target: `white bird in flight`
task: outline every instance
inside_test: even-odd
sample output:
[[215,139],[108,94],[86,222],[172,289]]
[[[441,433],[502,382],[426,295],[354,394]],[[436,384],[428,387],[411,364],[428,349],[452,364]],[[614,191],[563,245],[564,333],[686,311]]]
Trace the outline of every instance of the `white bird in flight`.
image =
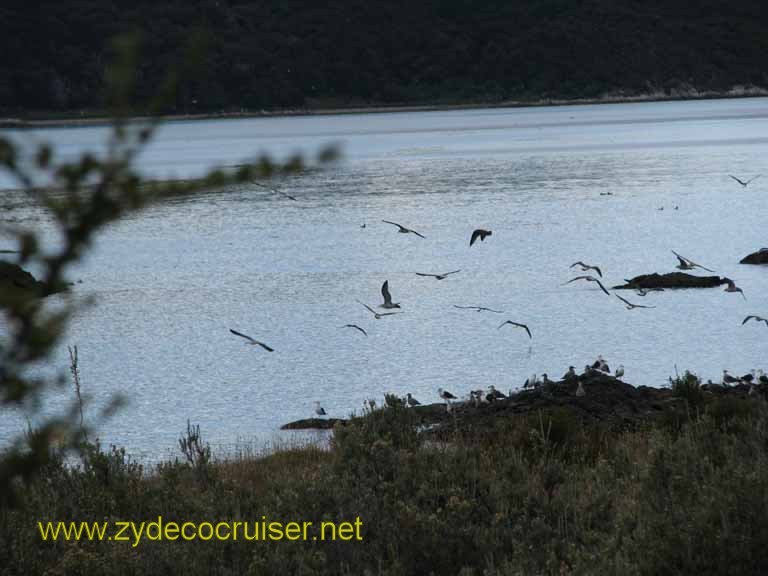
[[635,308],[657,308],[654,306],[638,305],[630,302],[617,294],[613,294],[623,302],[628,310],[631,310]]
[[499,329],[505,325],[508,324],[518,327],[523,328],[528,334],[530,339],[532,339],[532,335],[527,325],[520,323],[514,322],[510,320],[508,320],[499,325],[498,328]]
[[426,277],[433,277],[438,280],[442,280],[444,279],[449,275],[454,274],[458,272],[460,272],[460,270],[453,270],[455,271],[448,272],[441,274],[436,274],[422,273],[416,272],[415,274],[419,276]]
[[595,270],[601,279],[603,276],[599,267],[591,265],[586,264],[581,261],[577,261],[570,266],[570,268],[577,266],[579,266],[581,271],[585,272],[589,270]]
[[388,280],[382,284],[381,291],[383,297],[384,303],[378,306],[382,308],[389,309],[400,308],[400,303],[392,303],[392,298],[388,286]]
[[380,319],[385,316],[399,314],[403,312],[378,312],[362,302],[358,300],[355,300],[362,305],[373,314],[375,319]]
[[602,291],[607,295],[611,295],[608,291],[604,286],[598,279],[593,276],[589,275],[585,275],[581,276],[578,276],[564,283],[563,285],[566,285],[577,280],[584,280],[597,283]]
[[389,221],[382,220],[382,222],[390,224],[398,227],[399,228],[398,232],[401,233],[407,234],[408,233],[412,233],[422,238],[426,238],[423,235],[416,231],[403,226],[397,223]]
[[684,257],[672,250],[671,252],[676,256],[679,262],[676,268],[683,270],[689,270],[693,269],[697,267],[710,272],[714,273],[715,271],[694,262],[688,258]]
[[273,352],[275,350],[262,342],[256,340],[251,337],[236,331],[230,328],[231,333],[245,339],[252,345],[257,345],[269,352]]

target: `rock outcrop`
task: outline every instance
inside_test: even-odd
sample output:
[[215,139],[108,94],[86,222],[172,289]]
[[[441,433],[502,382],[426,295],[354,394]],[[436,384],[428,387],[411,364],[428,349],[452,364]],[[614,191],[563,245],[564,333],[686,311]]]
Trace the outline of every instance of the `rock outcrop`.
[[658,288],[670,289],[677,288],[705,288],[716,287],[728,283],[728,279],[723,277],[715,276],[698,276],[682,272],[671,272],[673,273],[661,274],[656,273],[637,276],[631,279],[626,280],[626,284],[614,286],[613,289],[634,289],[641,288],[645,289]]
[[742,264],[753,264],[757,265],[762,264],[768,264],[768,248],[763,248],[758,251],[751,254],[743,258],[740,262]]

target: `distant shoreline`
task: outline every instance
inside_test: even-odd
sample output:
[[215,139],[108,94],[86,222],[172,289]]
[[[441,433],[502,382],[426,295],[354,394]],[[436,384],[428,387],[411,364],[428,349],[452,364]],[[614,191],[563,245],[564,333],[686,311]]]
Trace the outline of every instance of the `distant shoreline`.
[[[497,102],[472,102],[449,104],[377,105],[339,107],[327,107],[231,112],[212,112],[196,114],[181,114],[162,116],[163,122],[175,122],[195,120],[239,119],[262,118],[316,116],[390,113],[463,110],[495,108],[518,108],[651,102],[701,100],[734,99],[768,97],[768,89],[751,87],[723,92],[691,92],[667,94],[659,93],[632,95],[608,95],[596,98],[521,100],[509,100]],[[102,126],[110,124],[110,118],[105,114],[94,112],[81,115],[72,114],[59,117],[54,115],[32,119],[0,117],[0,129],[23,129]],[[131,121],[146,120],[148,116],[136,116]]]

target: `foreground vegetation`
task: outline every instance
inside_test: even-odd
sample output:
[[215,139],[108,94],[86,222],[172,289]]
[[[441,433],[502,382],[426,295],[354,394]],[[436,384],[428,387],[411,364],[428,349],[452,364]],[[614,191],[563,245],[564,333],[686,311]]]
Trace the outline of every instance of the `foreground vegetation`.
[[163,109],[170,114],[308,107],[333,107],[396,103],[445,103],[556,98],[595,98],[610,92],[660,95],[697,90],[723,92],[737,85],[768,87],[766,11],[759,0],[708,1],[665,0],[636,1],[492,0],[431,0],[419,2],[392,0],[309,2],[302,0],[199,0],[180,2],[102,0],[50,1],[33,2],[3,2],[0,6],[0,56],[0,96],[0,113],[19,115],[35,111],[76,113],[103,108],[103,74],[111,36],[140,30],[145,48],[139,67],[141,97],[151,97],[192,29],[201,30],[209,48],[196,76],[182,83],[173,101]]
[[[95,445],[85,449],[81,466],[67,466],[56,457],[24,491],[19,507],[0,515],[0,564],[10,574],[118,574],[141,573],[203,574],[605,574],[756,574],[768,571],[768,409],[761,398],[722,398],[678,388],[678,393],[690,401],[686,409],[656,423],[618,434],[596,425],[585,427],[567,411],[553,410],[495,422],[494,429],[456,429],[447,442],[426,441],[415,432],[412,412],[395,402],[337,429],[330,452],[311,447],[281,451],[263,458],[244,458],[214,463],[196,428],[191,426],[180,444],[187,458],[146,471],[116,448],[103,453]],[[271,520],[284,521],[363,520],[363,542],[231,542],[124,542],[41,542],[36,521],[152,521],[160,514],[165,522],[202,522]]]

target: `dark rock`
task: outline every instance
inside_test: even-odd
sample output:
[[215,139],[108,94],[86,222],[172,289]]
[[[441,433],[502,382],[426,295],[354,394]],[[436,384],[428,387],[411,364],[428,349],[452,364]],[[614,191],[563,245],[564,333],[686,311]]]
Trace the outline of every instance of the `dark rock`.
[[291,422],[282,426],[281,425],[281,430],[292,430],[315,429],[332,429],[336,424],[345,425],[347,421],[345,419],[331,418],[309,418]]
[[0,260],[0,307],[11,299],[35,297],[44,297],[54,293],[62,291],[67,288],[63,286],[59,289],[51,291],[45,289],[44,284],[33,277],[30,273],[26,271],[18,265],[7,261]]
[[758,251],[751,254],[743,258],[740,262],[742,264],[753,264],[757,265],[762,264],[768,264],[768,248],[763,248]]
[[728,283],[728,279],[717,276],[698,276],[681,272],[672,272],[674,273],[660,274],[656,273],[637,276],[629,280],[623,285],[614,286],[613,289],[662,288],[706,288],[715,287]]

